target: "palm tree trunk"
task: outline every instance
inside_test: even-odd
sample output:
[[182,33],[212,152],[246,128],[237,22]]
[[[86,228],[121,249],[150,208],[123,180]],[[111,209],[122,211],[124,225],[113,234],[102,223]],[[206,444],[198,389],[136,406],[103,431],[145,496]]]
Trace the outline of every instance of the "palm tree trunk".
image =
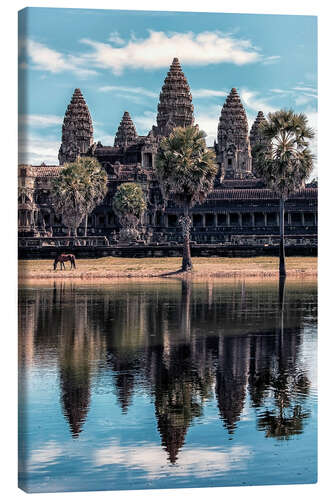
[[285,255],[284,228],[285,230],[284,223],[284,207],[285,201],[283,196],[281,196],[280,199],[280,237],[279,258],[279,272],[280,276],[286,276],[285,261]]
[[285,286],[286,276],[284,275],[280,275],[279,280],[279,298],[280,320],[280,348],[283,349],[284,339],[284,313],[285,291]]
[[188,219],[189,215],[189,209],[188,205],[185,205],[184,210],[184,214],[183,235],[183,253],[182,270],[185,271],[191,270],[193,266],[192,265],[190,247],[190,226],[186,223]]
[[84,236],[87,237],[87,232],[88,218],[88,214],[86,214],[85,221],[85,225]]

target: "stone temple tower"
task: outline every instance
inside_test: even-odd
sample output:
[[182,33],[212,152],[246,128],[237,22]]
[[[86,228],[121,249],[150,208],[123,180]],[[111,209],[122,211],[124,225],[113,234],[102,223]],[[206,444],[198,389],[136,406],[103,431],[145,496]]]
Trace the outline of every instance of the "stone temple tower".
[[80,89],[75,89],[75,90],[70,103],[67,108],[64,119],[62,129],[62,142],[59,151],[58,157],[60,165],[61,165],[67,162],[74,162],[80,154],[85,154],[93,143],[93,129],[92,122],[89,110]]
[[264,138],[260,130],[260,125],[267,121],[262,111],[259,111],[257,116],[251,128],[250,135],[250,139],[252,159],[252,170],[254,175],[258,175],[257,168],[257,162],[256,153],[254,149],[257,145],[265,146],[266,151],[270,151],[270,141]]
[[215,146],[217,157],[217,161],[221,168],[222,177],[226,179],[241,179],[251,176],[252,165],[251,160],[251,152],[250,143],[248,135],[248,124],[246,114],[236,89],[233,87],[222,108],[218,128],[218,142]]
[[158,106],[157,123],[157,127],[153,126],[153,132],[155,136],[168,136],[173,129],[178,126],[183,127],[190,126],[194,124],[192,97],[188,83],[180,64],[178,58],[174,58],[166,77],[160,94],[160,98]]
[[268,141],[265,141],[260,133],[260,128],[259,128],[262,123],[266,122],[266,119],[262,111],[259,111],[255,120],[251,128],[250,135],[250,139],[251,149],[253,149],[255,145],[265,143]]
[[134,124],[129,114],[126,110],[124,113],[116,134],[114,144],[115,147],[126,147],[130,143],[135,141],[138,137]]

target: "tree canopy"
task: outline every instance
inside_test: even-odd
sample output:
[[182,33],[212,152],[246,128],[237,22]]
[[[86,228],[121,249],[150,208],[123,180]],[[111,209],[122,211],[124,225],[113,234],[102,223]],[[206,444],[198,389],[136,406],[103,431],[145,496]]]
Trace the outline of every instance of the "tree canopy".
[[105,197],[107,190],[107,173],[95,158],[79,158],[76,162],[65,164],[59,176],[54,179],[52,183],[51,194],[51,199],[54,210],[57,214],[62,216],[63,223],[68,227],[72,234],[76,235],[77,228],[85,216],[87,216]]
[[185,128],[177,127],[172,131],[170,135],[161,141],[156,160],[155,170],[163,196],[166,200],[170,199],[179,206],[183,208],[183,215],[178,219],[182,228],[184,245],[182,269],[186,271],[192,269],[189,240],[191,221],[189,214],[189,208],[198,203],[202,203],[212,189],[217,170],[215,163],[215,154],[206,148],[205,138],[206,134],[195,126],[190,126]]
[[147,207],[143,191],[139,185],[135,183],[122,183],[117,189],[113,201],[113,208],[123,226],[135,226],[146,209]]
[[264,140],[252,150],[255,162],[256,174],[260,176],[271,189],[279,195],[280,199],[280,255],[279,268],[281,277],[286,275],[285,262],[284,233],[284,203],[290,194],[303,187],[312,170],[314,156],[309,149],[309,140],[314,138],[314,131],[308,124],[308,118],[302,113],[297,114],[290,110],[281,110],[273,113],[269,113],[267,121],[262,122],[259,127],[260,133]]
[[155,170],[164,196],[167,199],[171,198],[177,205],[182,206],[186,205],[191,206],[197,203],[202,203],[212,188],[217,171],[214,161],[215,157],[214,153],[206,148],[205,138],[206,134],[195,126],[185,127],[187,128],[176,127],[169,136],[161,141],[159,151],[157,155]]
[[256,165],[256,173],[263,178],[269,188],[286,198],[293,192],[301,188],[312,171],[314,156],[311,152],[309,146],[309,139],[314,138],[314,131],[308,124],[308,120],[305,114],[301,113],[297,114],[290,110],[281,110],[273,113],[269,113],[267,121],[260,124],[260,134],[264,139],[263,144],[260,144],[254,148],[253,153]]

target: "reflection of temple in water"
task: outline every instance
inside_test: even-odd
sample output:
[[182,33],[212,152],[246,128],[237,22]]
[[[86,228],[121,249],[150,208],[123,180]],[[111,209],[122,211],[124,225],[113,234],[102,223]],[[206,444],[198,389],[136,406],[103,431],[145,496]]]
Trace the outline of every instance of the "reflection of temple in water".
[[275,285],[265,286],[237,284],[199,284],[175,281],[159,287],[148,284],[135,286],[121,285],[96,289],[89,288],[76,290],[72,285],[55,285],[54,289],[22,291],[20,306],[24,312],[21,327],[26,336],[21,347],[21,362],[32,360],[38,351],[38,361],[45,362],[53,349],[57,352],[62,407],[73,437],[79,437],[89,410],[93,383],[98,386],[100,373],[112,380],[112,387],[123,413],[129,412],[135,391],[145,391],[154,402],[157,427],[170,462],[175,463],[184,444],[189,427],[199,418],[203,418],[206,400],[216,401],[216,408],[229,435],[236,433],[247,400],[256,410],[258,427],[268,437],[280,439],[302,432],[308,413],[304,406],[309,390],[309,381],[300,360],[303,331],[304,317],[315,304],[315,289],[309,286],[309,301],[302,308],[296,307],[300,299],[297,290],[287,289],[284,308],[284,322],[281,328],[281,311],[278,305],[278,291]]
[[239,421],[244,405],[246,393],[249,365],[249,351],[250,341],[249,337],[241,337],[223,337],[219,339],[218,364],[216,374],[216,396],[221,417],[229,433],[232,434],[235,430],[237,421]]

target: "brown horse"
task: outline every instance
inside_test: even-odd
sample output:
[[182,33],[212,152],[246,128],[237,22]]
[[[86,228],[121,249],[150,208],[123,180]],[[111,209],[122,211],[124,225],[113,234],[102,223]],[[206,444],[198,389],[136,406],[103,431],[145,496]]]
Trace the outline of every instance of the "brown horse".
[[76,269],[76,263],[75,256],[72,254],[62,254],[58,256],[57,256],[54,261],[54,270],[58,269],[57,268],[58,263],[60,263],[60,269],[66,269],[65,266],[65,262],[69,261],[71,264],[71,270],[74,266],[74,269]]

